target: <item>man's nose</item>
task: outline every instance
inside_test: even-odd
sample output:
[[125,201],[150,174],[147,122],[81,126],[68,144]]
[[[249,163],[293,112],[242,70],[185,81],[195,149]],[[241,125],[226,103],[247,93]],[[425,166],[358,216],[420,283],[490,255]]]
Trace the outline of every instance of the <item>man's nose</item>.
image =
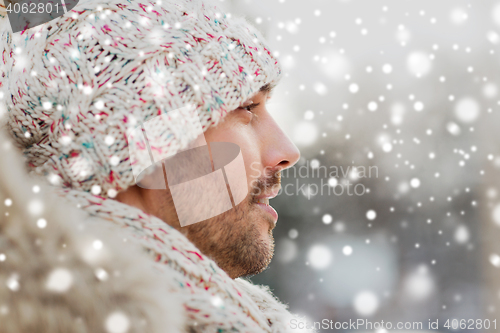
[[265,159],[265,166],[275,169],[282,170],[289,168],[296,164],[300,157],[300,151],[274,120],[270,116],[270,125],[266,130],[266,139],[264,143],[265,144],[263,148],[267,151]]

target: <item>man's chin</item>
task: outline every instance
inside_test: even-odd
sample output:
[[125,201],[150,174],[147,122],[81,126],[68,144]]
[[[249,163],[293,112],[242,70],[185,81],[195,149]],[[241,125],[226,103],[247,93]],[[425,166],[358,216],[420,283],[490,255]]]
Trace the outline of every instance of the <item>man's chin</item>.
[[253,239],[248,238],[243,242],[247,246],[239,247],[240,257],[239,265],[241,269],[240,273],[236,276],[249,276],[259,274],[267,268],[271,261],[274,254],[274,240],[273,233],[274,223],[267,218],[259,216],[247,220],[246,222],[254,225],[254,228]]
[[185,227],[187,237],[206,255],[213,259],[219,266],[229,274],[232,278],[257,274],[266,269],[270,262],[274,252],[274,240],[272,232],[275,225],[271,215],[264,212],[259,208],[247,203],[247,205],[239,205],[236,210],[229,211],[209,220],[198,223]]
[[237,276],[238,277],[250,276],[258,274],[264,271],[269,265],[273,256],[274,252],[274,242],[272,242],[272,244],[268,250],[267,256],[266,254],[265,259],[260,261],[259,260],[258,265],[253,266]]
[[271,262],[274,254],[274,239],[273,235],[272,228],[267,229],[262,231],[260,243],[261,247],[259,252],[261,257],[259,261],[260,266],[253,271],[246,275],[254,275],[260,273],[266,269]]

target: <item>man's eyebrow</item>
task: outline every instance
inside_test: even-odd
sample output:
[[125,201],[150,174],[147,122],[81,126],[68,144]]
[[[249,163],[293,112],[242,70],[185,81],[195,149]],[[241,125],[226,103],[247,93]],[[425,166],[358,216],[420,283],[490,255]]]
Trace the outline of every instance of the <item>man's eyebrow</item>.
[[[268,99],[272,93],[274,86],[269,83],[267,83],[261,87],[259,91],[259,93],[262,92],[268,95]],[[248,102],[251,102],[250,104],[253,103],[251,100],[248,100]],[[247,102],[242,103],[244,104],[247,103]]]
[[268,83],[266,84],[260,88],[260,92],[270,93],[272,91],[273,87],[270,83]]

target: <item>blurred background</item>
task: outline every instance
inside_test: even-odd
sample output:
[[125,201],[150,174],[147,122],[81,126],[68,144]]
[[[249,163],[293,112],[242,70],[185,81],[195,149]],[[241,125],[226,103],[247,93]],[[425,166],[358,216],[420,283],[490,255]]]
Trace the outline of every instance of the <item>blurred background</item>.
[[[432,332],[500,332],[500,126],[499,65],[500,1],[422,0],[371,0],[223,0],[219,5],[230,13],[243,15],[261,31],[283,64],[285,75],[269,103],[269,109],[302,152],[301,162],[283,175],[283,193],[272,201],[280,216],[275,232],[276,248],[274,260],[266,271],[252,278],[253,282],[268,284],[279,298],[290,305],[291,311],[304,315],[310,321],[332,320],[340,322],[362,318],[372,321],[421,322],[426,331],[429,320],[440,323]],[[444,326],[454,319],[491,320],[490,330],[475,324],[464,329]]]

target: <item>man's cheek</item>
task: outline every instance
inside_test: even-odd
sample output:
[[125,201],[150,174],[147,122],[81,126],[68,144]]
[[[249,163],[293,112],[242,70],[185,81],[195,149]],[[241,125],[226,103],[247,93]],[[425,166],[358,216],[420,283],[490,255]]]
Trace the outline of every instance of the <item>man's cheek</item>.
[[[263,169],[262,164],[254,159],[254,160],[249,163],[246,164],[247,176],[249,180],[249,182],[255,180],[260,179],[263,175]],[[245,162],[247,161],[246,159]]]
[[254,170],[253,174],[250,174],[251,170],[249,173],[247,170],[248,195],[250,199],[254,196],[257,196],[261,194],[260,192],[260,188],[258,180],[260,179],[260,174],[261,176],[262,172],[255,172]]

